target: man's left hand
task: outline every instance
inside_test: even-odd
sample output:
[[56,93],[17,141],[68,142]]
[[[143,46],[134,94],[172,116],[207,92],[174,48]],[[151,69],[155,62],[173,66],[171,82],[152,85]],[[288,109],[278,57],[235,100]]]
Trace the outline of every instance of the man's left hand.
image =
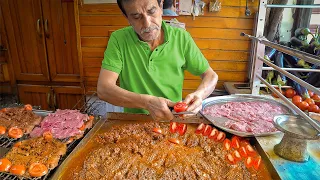
[[197,92],[193,92],[195,93],[188,94],[184,100],[183,102],[185,102],[188,106],[188,107],[186,111],[190,111],[196,114],[202,109],[202,99],[203,101],[201,93]]

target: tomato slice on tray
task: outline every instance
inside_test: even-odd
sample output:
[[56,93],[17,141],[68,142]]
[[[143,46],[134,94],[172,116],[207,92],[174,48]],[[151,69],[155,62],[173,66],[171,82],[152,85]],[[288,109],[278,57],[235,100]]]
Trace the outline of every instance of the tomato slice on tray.
[[15,127],[11,127],[8,131],[8,135],[9,137],[17,139],[22,137],[23,135],[23,131],[19,128]]
[[181,134],[181,136],[185,134],[187,130],[187,125],[182,123],[178,125],[178,132],[180,136]]
[[48,169],[44,164],[40,163],[34,163],[30,165],[28,172],[29,172],[30,176],[35,177],[40,177],[46,174],[47,174],[48,170]]
[[183,102],[179,102],[175,104],[174,107],[174,111],[178,113],[179,112],[181,112],[186,111],[187,107],[188,107],[186,103]]
[[170,132],[173,133],[177,132],[178,128],[178,123],[174,122],[171,122],[170,125]]
[[211,139],[215,140],[219,133],[219,131],[215,128],[214,127],[209,135],[209,139]]
[[203,133],[204,136],[209,136],[212,130],[212,127],[210,125],[206,125]]
[[229,151],[231,148],[231,141],[230,140],[226,138],[223,142],[223,146],[225,150]]
[[0,135],[2,135],[6,133],[6,127],[2,126],[0,126]]
[[1,112],[5,113],[7,110],[7,108],[2,108],[1,110],[0,108],[0,112]]
[[17,175],[23,175],[25,173],[26,169],[24,165],[13,165],[12,167],[11,165],[10,172],[11,173]]
[[215,140],[218,142],[223,142],[226,137],[226,134],[224,132],[220,131],[219,131],[218,135],[217,135]]
[[160,134],[162,134],[162,130],[159,128],[153,128],[153,132]]
[[24,109],[28,111],[32,111],[32,106],[30,104],[26,104],[24,107]]
[[246,167],[248,168],[252,167],[253,163],[253,158],[250,156],[249,156],[245,159],[245,163],[244,161]]
[[245,146],[247,154],[250,156],[255,156],[257,154],[253,147],[250,145],[248,144]]
[[197,128],[195,132],[197,134],[203,134],[204,131],[206,126],[204,123],[201,123]]
[[0,171],[9,171],[10,168],[12,164],[11,163],[7,158],[2,158],[4,159],[0,159]]
[[240,149],[240,141],[238,137],[237,136],[233,136],[231,139],[231,144],[232,148],[238,149],[239,147]]
[[226,158],[227,162],[233,165],[236,163],[235,159],[232,154],[228,153],[226,156]]
[[50,141],[53,139],[53,136],[51,132],[49,131],[47,131],[43,133],[43,136],[45,140]]
[[235,160],[236,161],[240,161],[242,158],[238,150],[236,150],[233,152],[233,156]]
[[175,144],[180,144],[180,140],[179,140],[175,138],[169,138],[168,141]]
[[253,160],[253,166],[255,170],[259,170],[261,163],[261,156],[259,156]]
[[240,147],[239,150],[238,150],[242,158],[246,158],[248,155],[245,147]]

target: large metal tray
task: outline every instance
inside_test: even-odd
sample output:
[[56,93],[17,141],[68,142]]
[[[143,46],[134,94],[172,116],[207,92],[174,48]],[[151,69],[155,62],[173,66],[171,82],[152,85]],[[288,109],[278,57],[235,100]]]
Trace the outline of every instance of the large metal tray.
[[[74,162],[83,161],[85,160],[79,160],[82,158],[89,152],[92,150],[90,149],[86,149],[86,147],[91,146],[96,143],[94,138],[101,133],[107,132],[112,126],[123,124],[132,123],[141,123],[149,121],[153,121],[151,117],[147,115],[143,114],[116,113],[108,113],[107,118],[103,118],[98,122],[96,124],[93,128],[82,140],[69,155],[58,168],[50,179],[55,180],[66,179],[65,175],[73,172],[73,166]],[[256,140],[257,139],[251,139],[250,142],[255,147],[257,151],[261,156],[265,166],[265,170],[272,177],[270,178],[276,180],[280,178],[277,172],[269,160],[267,155]],[[188,126],[192,126],[197,127],[197,124],[188,124]],[[227,134],[228,137],[232,135]]]
[[[295,114],[295,112],[288,106],[276,100],[261,96],[249,95],[226,95],[228,96],[223,96],[211,97],[204,100],[202,105],[203,109],[209,106],[219,104],[224,104],[228,102],[240,102],[259,101],[263,101],[273,103],[278,105],[282,107],[288,111],[288,114]],[[263,136],[267,136],[279,133],[281,132],[279,131],[262,133],[256,134],[245,132],[243,132],[235,130],[225,127],[224,123],[229,120],[228,118],[224,117],[213,117],[209,115],[206,115],[201,112],[200,112],[202,116],[208,119],[213,125],[232,134],[243,137],[252,137],[257,136],[255,137]]]

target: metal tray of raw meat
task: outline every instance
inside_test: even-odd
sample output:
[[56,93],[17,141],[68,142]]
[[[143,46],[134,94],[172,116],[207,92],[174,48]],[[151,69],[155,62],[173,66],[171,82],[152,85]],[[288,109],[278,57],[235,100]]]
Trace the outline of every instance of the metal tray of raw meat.
[[[228,102],[243,102],[258,101],[262,101],[272,103],[280,106],[288,112],[288,114],[295,114],[295,112],[288,106],[283,103],[267,97],[256,95],[250,95],[243,94],[239,95],[231,95],[223,96],[211,97],[204,100],[202,104],[203,106],[202,110],[209,106],[220,104],[224,104]],[[248,132],[236,131],[238,130],[231,129],[225,126],[225,122],[229,120],[232,120],[225,117],[215,117],[208,115],[205,114],[200,111],[200,114],[208,120],[214,125],[217,127],[230,133],[236,135],[243,137],[266,136],[275,134],[280,133],[280,131],[270,132],[255,134]]]

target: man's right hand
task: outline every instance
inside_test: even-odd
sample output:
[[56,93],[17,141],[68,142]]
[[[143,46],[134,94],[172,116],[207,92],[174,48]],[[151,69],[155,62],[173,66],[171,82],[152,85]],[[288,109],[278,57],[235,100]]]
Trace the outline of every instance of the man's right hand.
[[153,119],[157,121],[162,120],[171,120],[175,117],[174,116],[168,107],[172,107],[176,104],[168,99],[167,99],[160,97],[158,97],[147,95],[147,98],[145,106],[146,106],[146,110],[148,110]]

